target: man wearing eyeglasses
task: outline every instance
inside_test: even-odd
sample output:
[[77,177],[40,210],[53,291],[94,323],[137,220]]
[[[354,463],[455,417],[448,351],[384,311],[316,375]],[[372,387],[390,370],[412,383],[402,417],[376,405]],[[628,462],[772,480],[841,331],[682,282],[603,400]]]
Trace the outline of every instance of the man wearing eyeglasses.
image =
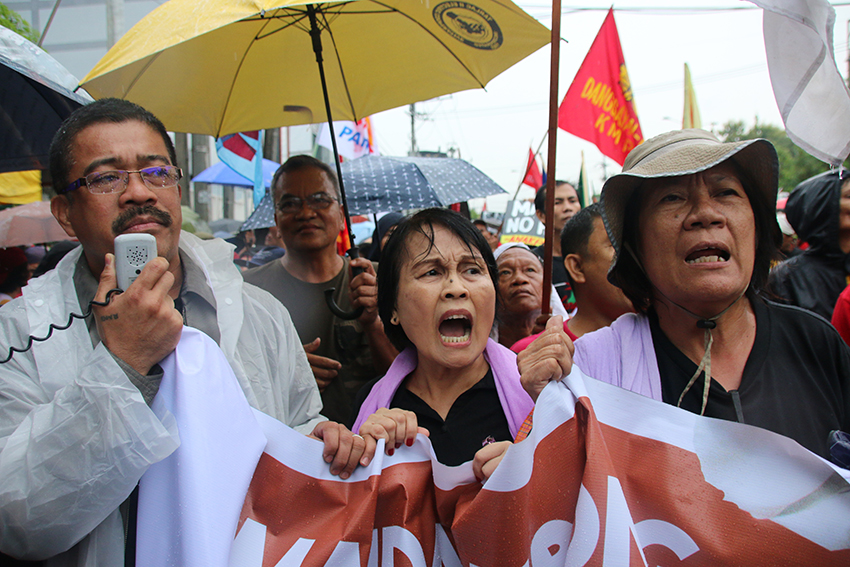
[[44,337],[49,324],[66,325],[70,313],[85,313],[92,298],[102,302],[116,285],[113,240],[119,234],[143,232],[156,237],[158,257],[148,263],[132,285],[83,322],[78,320],[0,366],[0,552],[24,559],[51,559],[51,565],[120,565],[133,557],[134,488],[148,466],[166,457],[179,442],[175,429],[159,421],[149,408],[163,375],[158,363],[176,348],[184,324],[203,331],[220,345],[251,405],[301,431],[325,439],[325,453],[334,459],[330,471],[347,478],[366,442],[320,416],[321,400],[305,355],[286,310],[271,295],[243,282],[232,260],[232,247],[219,239],[204,241],[181,231],[181,171],[175,164],[175,150],[161,122],[143,108],[123,100],[105,99],[80,108],[63,123],[50,149],[51,175],[58,194],[51,202],[53,214],[69,235],[79,238],[81,246],[67,255],[54,270],[37,279],[0,311],[0,358],[12,347],[25,348],[29,336]]
[[[322,396],[323,414],[333,421],[349,423],[353,397],[365,383],[384,374],[397,353],[384,334],[383,326],[377,315],[377,298],[376,265],[363,258],[351,260],[338,254],[336,239],[345,226],[337,178],[330,166],[312,156],[300,155],[289,158],[275,173],[272,183],[276,224],[287,251],[283,258],[244,273],[245,279],[277,297],[289,311],[305,349]],[[344,320],[334,316],[325,303],[324,290],[335,288],[334,300],[346,312],[363,307],[363,313],[355,320]],[[360,268],[364,272],[353,276],[350,268]]]

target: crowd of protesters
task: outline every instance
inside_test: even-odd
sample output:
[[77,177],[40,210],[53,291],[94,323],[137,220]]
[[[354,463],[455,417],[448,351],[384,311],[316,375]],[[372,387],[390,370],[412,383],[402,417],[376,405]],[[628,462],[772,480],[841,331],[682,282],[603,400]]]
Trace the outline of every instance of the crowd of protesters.
[[[381,438],[389,454],[427,434],[440,462],[454,466],[472,460],[476,474],[485,479],[524,428],[531,427],[534,402],[546,383],[564,378],[575,363],[588,375],[694,413],[754,425],[785,435],[829,461],[831,431],[850,431],[850,350],[840,337],[850,338],[850,180],[838,170],[801,182],[777,211],[778,163],[774,147],[765,140],[723,143],[704,130],[676,130],[646,141],[629,154],[622,172],[606,180],[599,203],[583,207],[573,184],[557,181],[552,304],[543,309],[543,251],[500,241],[498,226],[440,208],[378,218],[367,258],[350,260],[337,252],[337,238],[345,225],[338,182],[332,168],[310,156],[291,157],[273,177],[275,226],[233,244],[181,232],[181,172],[163,123],[144,109],[126,101],[103,99],[77,110],[61,127],[50,150],[50,167],[57,194],[51,204],[54,216],[79,246],[40,250],[0,250],[0,341],[3,351],[32,343],[0,366],[0,550],[15,558],[59,565],[119,565],[133,557],[137,485],[146,468],[174,451],[179,435],[150,410],[164,373],[158,363],[176,348],[184,325],[201,330],[221,347],[250,405],[321,441],[330,472],[344,478],[371,460]],[[113,238],[125,232],[145,232],[156,237],[158,255],[123,294],[108,294],[116,286]],[[90,309],[94,316],[45,341],[28,341]],[[330,288],[335,304],[345,313],[332,313],[324,301]],[[541,212],[546,190],[539,190],[535,202]]]

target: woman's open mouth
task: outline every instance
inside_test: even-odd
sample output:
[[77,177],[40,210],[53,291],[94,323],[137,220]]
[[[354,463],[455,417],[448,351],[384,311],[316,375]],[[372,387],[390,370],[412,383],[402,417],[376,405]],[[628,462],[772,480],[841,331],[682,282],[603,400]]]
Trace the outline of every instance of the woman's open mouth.
[[686,258],[686,263],[691,264],[718,262],[723,262],[728,261],[730,257],[730,253],[727,251],[715,248],[708,248],[696,251],[690,254]]
[[471,334],[472,324],[471,320],[467,315],[459,314],[452,314],[441,321],[439,325],[439,331],[441,339],[444,343],[463,343],[469,340]]

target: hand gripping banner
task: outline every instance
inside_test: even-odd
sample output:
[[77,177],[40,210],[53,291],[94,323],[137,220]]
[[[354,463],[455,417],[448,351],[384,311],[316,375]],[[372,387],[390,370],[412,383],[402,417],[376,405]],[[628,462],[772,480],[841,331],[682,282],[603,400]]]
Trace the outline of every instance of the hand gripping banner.
[[[321,457],[322,445],[257,412],[257,421],[268,442],[253,475],[230,551],[229,564],[234,567],[333,566],[407,566],[414,567],[497,566],[540,567],[554,565],[607,567],[668,565],[699,566],[850,565],[850,485],[836,469],[787,438],[750,426],[701,417],[588,378],[576,368],[562,383],[548,385],[538,400],[531,435],[512,447],[484,488],[473,478],[470,463],[449,469],[436,462],[427,439],[420,436],[413,448],[401,447],[391,458],[381,454],[345,482],[331,476]],[[163,521],[161,514],[152,521],[166,530],[182,529]],[[198,524],[219,519],[193,517],[193,531],[204,530]],[[195,440],[183,436],[181,448]],[[178,494],[169,505],[182,506]],[[228,564],[220,559],[203,565]],[[208,497],[223,496],[220,489]]]

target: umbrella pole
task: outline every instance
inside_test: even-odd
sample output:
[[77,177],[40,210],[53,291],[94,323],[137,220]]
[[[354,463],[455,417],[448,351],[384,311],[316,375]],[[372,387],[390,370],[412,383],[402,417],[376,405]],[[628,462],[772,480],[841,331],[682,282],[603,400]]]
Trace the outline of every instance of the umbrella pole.
[[541,313],[546,316],[551,315],[551,301],[553,258],[555,180],[556,176],[555,172],[558,107],[558,86],[561,0],[553,0],[552,16],[551,43],[550,91],[549,108],[548,154],[545,209],[546,220],[544,238],[544,272],[541,308]]
[[[336,139],[334,129],[327,85],[323,65],[321,31],[318,26],[316,5],[307,4],[307,12],[311,27],[310,32],[312,44],[319,70],[333,151],[345,221],[346,229],[351,246],[347,252],[348,256],[352,259],[359,258],[359,249],[354,246],[354,239],[351,227],[351,221],[348,208]],[[362,306],[350,312],[343,311],[335,302],[333,296],[336,288],[330,288],[325,290],[326,303],[333,314],[337,317],[344,320],[353,320],[359,318],[365,310]],[[352,268],[352,279],[363,271],[359,268]]]
[[308,16],[311,24],[310,35],[312,40],[312,44],[319,70],[331,139],[335,165],[337,173],[345,219],[350,243],[354,244],[353,234],[350,227],[351,223],[344,187],[344,183],[342,175],[330,104],[328,90],[323,65],[321,35],[321,31],[318,26],[317,17],[318,10],[314,4],[307,5]]

